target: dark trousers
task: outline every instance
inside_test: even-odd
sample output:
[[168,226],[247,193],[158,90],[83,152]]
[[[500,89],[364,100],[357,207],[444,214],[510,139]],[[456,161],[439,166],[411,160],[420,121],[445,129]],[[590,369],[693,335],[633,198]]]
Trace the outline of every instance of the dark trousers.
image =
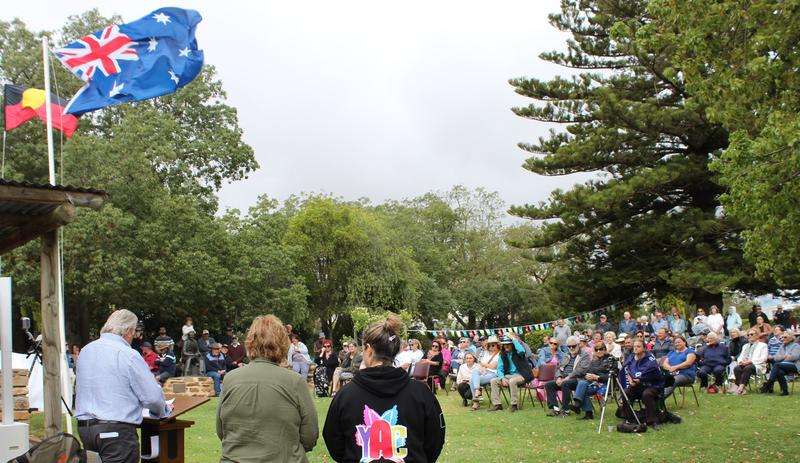
[[711,373],[714,378],[714,384],[718,386],[722,385],[724,381],[723,376],[726,370],[725,366],[720,365],[712,367],[711,366],[703,365],[698,370],[698,375],[700,379],[701,383],[701,387],[708,387],[708,377]]
[[85,449],[98,452],[103,463],[139,463],[140,459],[139,441],[135,425],[122,423],[100,423],[89,426],[79,426],[78,431],[82,442]]
[[756,367],[752,364],[743,367],[738,365],[734,369],[735,385],[747,385],[749,382],[750,376],[756,372]]
[[471,388],[469,383],[462,383],[464,382],[457,384],[457,388],[458,392],[462,398],[466,401],[468,401],[472,400],[472,393]]
[[576,388],[578,383],[578,379],[562,380],[560,387],[555,380],[545,383],[545,389],[547,397],[547,403],[549,408],[555,408],[558,402],[557,399],[557,391],[562,390],[562,404],[567,405],[571,402],[571,397],[572,393]]
[[768,381],[766,385],[769,390],[772,390],[773,386],[776,381],[778,382],[782,391],[788,392],[788,386],[785,375],[790,374],[797,374],[798,370],[795,364],[787,362],[780,362],[772,365],[772,367]]
[[[657,422],[656,403],[660,392],[655,388],[645,386],[641,384],[637,384],[628,387],[625,392],[629,400],[641,400],[645,410],[645,420],[647,425],[652,425]],[[635,421],[635,419],[631,414],[631,407],[623,396],[623,412],[629,421]]]

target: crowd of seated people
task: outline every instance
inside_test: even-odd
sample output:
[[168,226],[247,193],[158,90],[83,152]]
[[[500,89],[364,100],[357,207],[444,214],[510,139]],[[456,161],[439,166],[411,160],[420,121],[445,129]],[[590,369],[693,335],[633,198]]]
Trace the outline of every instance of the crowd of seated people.
[[[733,306],[724,315],[718,307],[712,306],[707,310],[699,308],[693,316],[685,316],[674,306],[666,316],[660,311],[635,318],[626,310],[616,326],[604,313],[594,326],[581,332],[573,331],[569,323],[562,319],[553,324],[552,336],[545,337],[542,346],[529,346],[515,332],[500,336],[460,338],[454,346],[443,339],[435,339],[429,351],[415,361],[429,362],[432,389],[442,385],[446,379],[442,369],[448,362],[455,379],[451,387],[459,393],[464,406],[472,405],[472,410],[479,410],[485,395],[489,394],[489,411],[503,410],[503,389],[507,390],[511,413],[519,409],[521,390],[526,387],[536,391],[537,396],[546,404],[548,416],[563,416],[572,412],[585,419],[594,419],[592,399],[605,391],[610,372],[619,369],[619,380],[629,399],[641,402],[646,420],[649,424],[657,420],[655,410],[658,401],[666,399],[677,389],[694,385],[698,379],[700,388],[710,394],[725,392],[734,395],[746,395],[750,383],[757,377],[762,383],[761,392],[772,393],[776,382],[782,395],[788,394],[788,382],[796,376],[800,367],[800,347],[793,332],[784,328],[793,322],[790,316],[781,314],[781,321],[771,324],[766,314],[758,307],[745,322],[752,320],[752,326],[744,330],[742,318]],[[540,381],[540,373],[546,368],[554,376]],[[443,360],[450,353],[451,362]],[[404,362],[406,369],[413,362]],[[778,314],[789,313],[779,309]]]

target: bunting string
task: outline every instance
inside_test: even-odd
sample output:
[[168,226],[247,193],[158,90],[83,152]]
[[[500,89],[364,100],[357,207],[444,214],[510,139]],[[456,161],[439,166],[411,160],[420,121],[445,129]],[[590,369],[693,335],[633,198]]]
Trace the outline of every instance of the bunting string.
[[[449,338],[472,337],[476,335],[483,336],[495,335],[502,336],[512,332],[522,335],[529,332],[550,329],[554,323],[560,319],[535,323],[531,323],[513,326],[496,328],[462,329],[416,330],[412,329],[407,331],[411,333],[423,333],[433,337],[441,336]],[[639,298],[633,297],[593,310],[584,312],[567,317],[561,317],[568,322],[581,322],[592,318],[596,313],[614,312],[626,303]]]

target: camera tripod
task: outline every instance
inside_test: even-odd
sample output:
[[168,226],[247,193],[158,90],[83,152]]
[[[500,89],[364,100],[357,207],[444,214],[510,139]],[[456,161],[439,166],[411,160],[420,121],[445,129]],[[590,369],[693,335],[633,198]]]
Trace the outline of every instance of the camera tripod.
[[606,384],[606,388],[601,410],[600,422],[598,428],[598,433],[601,433],[609,396],[612,396],[619,406],[619,402],[614,387],[616,386],[624,399],[623,401],[627,406],[639,426],[642,424],[632,407],[631,403],[619,379],[618,372],[614,370],[610,373]]
[[[41,339],[35,339],[28,329],[24,329],[30,345],[27,352],[26,359],[33,355],[33,360],[31,363],[28,374],[29,379],[37,362],[43,366],[42,355]],[[70,417],[74,417],[73,413],[71,408],[65,400],[63,395],[59,394],[59,396]]]

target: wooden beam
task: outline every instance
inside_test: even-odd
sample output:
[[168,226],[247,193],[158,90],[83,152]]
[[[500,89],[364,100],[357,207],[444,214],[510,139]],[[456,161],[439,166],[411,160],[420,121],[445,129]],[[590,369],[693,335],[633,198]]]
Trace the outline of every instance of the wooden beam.
[[45,437],[49,437],[60,433],[62,425],[61,421],[62,413],[61,401],[60,372],[61,367],[59,341],[60,337],[59,314],[58,308],[57,273],[58,266],[57,231],[53,230],[42,235],[41,264],[41,298],[42,320],[42,356],[44,375],[43,401]]
[[[75,216],[76,210],[75,206],[68,204],[62,204],[46,215],[31,217],[22,225],[0,241],[0,254],[10,251],[46,233],[54,230],[73,221]],[[0,217],[0,225],[5,225],[4,217]],[[16,222],[21,224],[24,222],[18,221]]]
[[28,203],[50,203],[55,204],[68,203],[80,207],[87,207],[95,209],[100,209],[108,195],[98,193],[76,192],[64,191],[39,188],[24,187],[7,185],[0,185],[0,200],[5,201]]

